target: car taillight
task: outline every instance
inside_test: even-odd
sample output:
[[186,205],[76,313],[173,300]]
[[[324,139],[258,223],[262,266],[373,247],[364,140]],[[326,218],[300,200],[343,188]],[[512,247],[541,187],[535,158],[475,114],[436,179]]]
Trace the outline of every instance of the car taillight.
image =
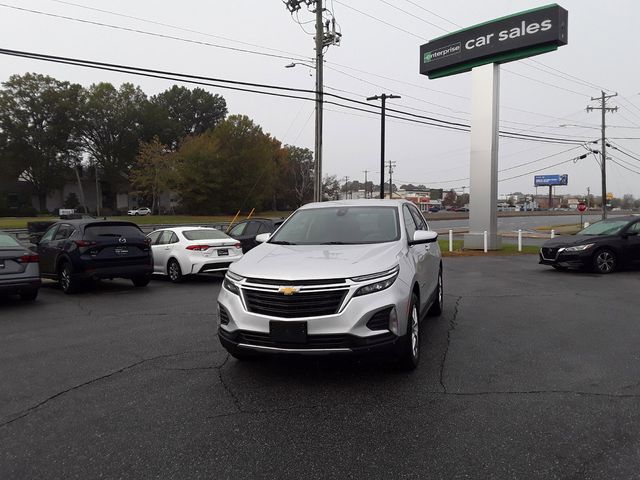
[[77,246],[82,247],[88,247],[93,246],[97,244],[98,243],[94,241],[80,240],[74,240],[74,242]]
[[39,256],[37,255],[23,255],[18,259],[19,263],[38,263],[39,261]]
[[234,246],[233,244],[234,248],[239,249],[243,248],[242,247],[241,243],[236,243]]
[[207,250],[212,247],[208,245],[190,245],[186,247],[187,250],[194,251],[203,251]]

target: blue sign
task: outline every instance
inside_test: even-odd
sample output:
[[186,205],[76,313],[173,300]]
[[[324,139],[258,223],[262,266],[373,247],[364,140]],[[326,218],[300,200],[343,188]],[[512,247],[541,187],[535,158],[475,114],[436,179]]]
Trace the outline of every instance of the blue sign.
[[534,177],[534,187],[543,186],[564,186],[568,185],[568,177],[567,173],[562,175],[538,175]]

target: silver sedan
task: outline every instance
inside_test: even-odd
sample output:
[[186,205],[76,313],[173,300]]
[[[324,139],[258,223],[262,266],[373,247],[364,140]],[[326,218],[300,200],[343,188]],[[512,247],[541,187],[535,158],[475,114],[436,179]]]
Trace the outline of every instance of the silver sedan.
[[0,231],[0,293],[5,294],[15,294],[19,295],[21,299],[27,301],[36,299],[41,282],[38,263],[39,259],[38,255],[24,247],[12,236],[5,232]]

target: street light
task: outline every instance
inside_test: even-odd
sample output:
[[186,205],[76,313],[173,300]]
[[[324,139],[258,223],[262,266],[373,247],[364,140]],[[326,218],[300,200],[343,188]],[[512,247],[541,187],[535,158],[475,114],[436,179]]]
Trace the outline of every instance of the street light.
[[[381,140],[380,181],[380,198],[384,200],[384,180],[385,158],[385,126],[386,104],[386,99],[398,99],[402,97],[395,95],[383,94],[382,95],[378,95],[367,98],[367,101],[374,101],[381,100]],[[392,186],[390,181],[390,198],[392,198]]]

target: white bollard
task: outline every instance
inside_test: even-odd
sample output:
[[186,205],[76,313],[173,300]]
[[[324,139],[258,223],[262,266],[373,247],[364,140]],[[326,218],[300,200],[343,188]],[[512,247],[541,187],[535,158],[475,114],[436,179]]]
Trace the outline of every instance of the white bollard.
[[522,252],[522,231],[520,228],[518,231],[518,252]]
[[550,238],[553,239],[555,238],[555,231],[553,228],[551,231]]
[[484,246],[484,253],[487,253],[488,251],[488,232],[486,231],[485,230],[483,234]]
[[590,224],[590,222],[584,222],[584,224],[583,228],[587,228]]
[[453,252],[453,231],[451,228],[449,231],[449,252]]

